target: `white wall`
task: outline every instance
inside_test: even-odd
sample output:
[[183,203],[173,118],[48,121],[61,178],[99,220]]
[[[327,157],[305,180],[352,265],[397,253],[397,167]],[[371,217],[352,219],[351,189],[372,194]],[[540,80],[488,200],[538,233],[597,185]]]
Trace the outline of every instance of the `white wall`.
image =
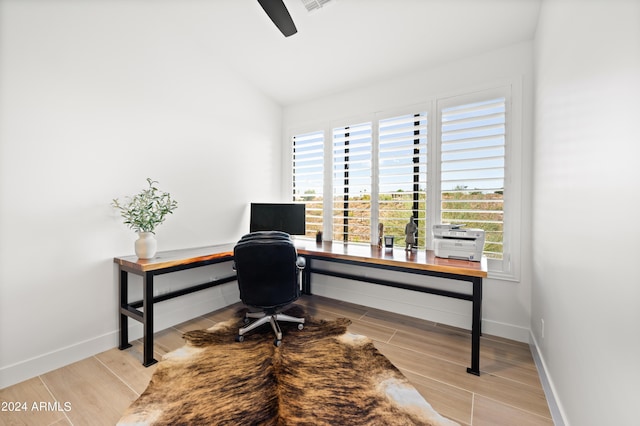
[[570,1],[544,1],[535,42],[536,85],[534,162],[532,330],[566,424],[584,426],[610,424],[638,424],[637,404],[640,399],[640,283],[637,264],[640,253],[640,232],[636,220],[640,204],[638,185],[640,181],[638,123],[640,112],[640,2],[633,0],[574,0]]
[[[197,9],[176,2],[4,1],[0,5],[0,242],[0,388],[117,345],[117,295],[114,256],[133,254],[134,232],[127,229],[110,205],[111,198],[133,194],[146,185],[145,177],[154,178],[179,201],[179,207],[156,232],[161,250],[234,241],[248,229],[248,204],[251,200],[279,198],[281,177],[281,108],[236,77],[213,52],[193,44],[188,35],[197,19]],[[161,328],[198,313],[209,311],[239,299],[233,283],[192,296],[158,305],[157,327]],[[227,273],[228,265],[185,275],[196,283]],[[164,276],[159,284],[171,286],[186,279]],[[135,338],[140,326],[131,328]]]
[[[521,140],[522,164],[517,166],[522,170],[522,198],[519,206],[515,206],[522,222],[520,249],[522,260],[520,267],[520,280],[516,282],[493,279],[485,279],[483,306],[483,332],[528,342],[529,334],[531,295],[530,270],[530,172],[532,98],[532,43],[524,43],[495,51],[489,52],[438,67],[421,69],[372,86],[363,87],[307,103],[290,106],[284,109],[284,128],[285,136],[292,132],[318,130],[335,120],[360,116],[426,102],[436,96],[457,95],[507,82],[514,82],[520,85],[522,128]],[[462,327],[471,327],[470,303],[429,295],[359,283],[349,283],[320,276],[314,279],[314,293],[320,294]],[[283,175],[290,176],[290,169],[283,170]],[[291,147],[287,146],[284,152],[288,153]]]

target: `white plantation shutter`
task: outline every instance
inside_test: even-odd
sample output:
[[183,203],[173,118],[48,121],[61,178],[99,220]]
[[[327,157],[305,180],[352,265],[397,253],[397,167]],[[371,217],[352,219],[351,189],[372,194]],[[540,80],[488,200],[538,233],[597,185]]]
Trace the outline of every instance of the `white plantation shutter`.
[[502,97],[489,99],[440,108],[441,127],[440,140],[440,169],[441,223],[459,223],[474,228],[485,229],[485,242],[484,253],[490,259],[503,259],[504,223],[505,153],[506,121],[506,99]]
[[421,112],[378,120],[378,222],[384,225],[384,234],[397,236],[395,241],[397,245],[404,245],[404,227],[411,216],[415,216],[418,227],[417,241],[418,247],[426,247],[426,217],[427,165],[427,112]]
[[486,230],[484,252],[491,275],[502,279],[519,279],[519,251],[521,198],[522,174],[518,166],[522,153],[522,88],[518,82],[453,96],[434,98],[427,102],[400,109],[372,113],[358,124],[341,127],[319,125],[320,131],[293,136],[293,200],[307,203],[307,235],[312,236],[324,226],[326,240],[377,243],[379,223],[384,225],[384,234],[395,236],[396,245],[405,247],[404,229],[411,216],[417,217],[419,249],[433,249],[432,224],[455,223]]
[[324,174],[324,131],[319,131],[300,135],[293,136],[293,202],[305,203],[306,213],[306,236],[312,236],[323,229],[323,196]]
[[333,241],[370,242],[371,210],[372,154],[372,126],[370,122],[333,129],[333,207],[332,211],[333,227]]

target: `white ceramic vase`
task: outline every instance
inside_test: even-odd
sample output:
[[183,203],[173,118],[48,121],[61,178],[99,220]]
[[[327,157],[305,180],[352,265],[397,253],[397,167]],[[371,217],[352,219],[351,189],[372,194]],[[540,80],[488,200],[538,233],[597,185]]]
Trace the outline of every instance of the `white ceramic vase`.
[[157,249],[157,240],[152,232],[138,232],[138,238],[135,242],[135,253],[139,259],[150,259],[154,257],[156,253]]

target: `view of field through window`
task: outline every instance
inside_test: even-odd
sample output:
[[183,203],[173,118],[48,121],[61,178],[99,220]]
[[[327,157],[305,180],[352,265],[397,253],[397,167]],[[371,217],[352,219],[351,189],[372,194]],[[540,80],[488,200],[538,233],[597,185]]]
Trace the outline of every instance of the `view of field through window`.
[[[438,131],[430,142],[427,112],[419,112],[331,129],[331,139],[325,140],[325,130],[293,136],[293,201],[306,203],[307,219],[307,236],[313,237],[324,227],[323,208],[325,200],[331,202],[331,240],[370,243],[377,243],[378,229],[371,229],[374,222],[384,225],[384,235],[393,235],[397,246],[405,246],[405,226],[413,215],[418,227],[417,246],[424,249],[430,231],[427,226],[428,199],[437,203],[437,216],[430,223],[462,224],[470,228],[479,228],[485,231],[484,253],[488,258],[503,259],[506,99],[502,97],[438,109]],[[326,164],[331,166],[331,198],[324,196]],[[428,150],[438,157],[438,171],[428,171]],[[325,161],[325,143],[331,143],[331,161]],[[374,141],[374,125],[377,131]]]
[[484,253],[488,258],[499,259],[503,258],[504,218],[504,194],[506,115],[506,98],[499,98],[442,109],[441,114],[441,166],[440,181],[441,223],[463,224],[470,228],[479,228],[485,230],[485,240]]
[[324,175],[324,135],[322,131],[293,136],[293,202],[305,203],[306,217],[306,236],[313,237],[319,232],[323,230],[323,197]]

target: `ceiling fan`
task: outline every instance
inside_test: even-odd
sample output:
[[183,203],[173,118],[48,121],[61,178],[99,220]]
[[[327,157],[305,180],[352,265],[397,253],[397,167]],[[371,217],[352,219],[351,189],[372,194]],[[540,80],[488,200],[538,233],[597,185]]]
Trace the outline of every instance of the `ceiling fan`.
[[298,32],[297,31],[296,27],[283,1],[284,0],[257,0],[269,17],[286,38]]

